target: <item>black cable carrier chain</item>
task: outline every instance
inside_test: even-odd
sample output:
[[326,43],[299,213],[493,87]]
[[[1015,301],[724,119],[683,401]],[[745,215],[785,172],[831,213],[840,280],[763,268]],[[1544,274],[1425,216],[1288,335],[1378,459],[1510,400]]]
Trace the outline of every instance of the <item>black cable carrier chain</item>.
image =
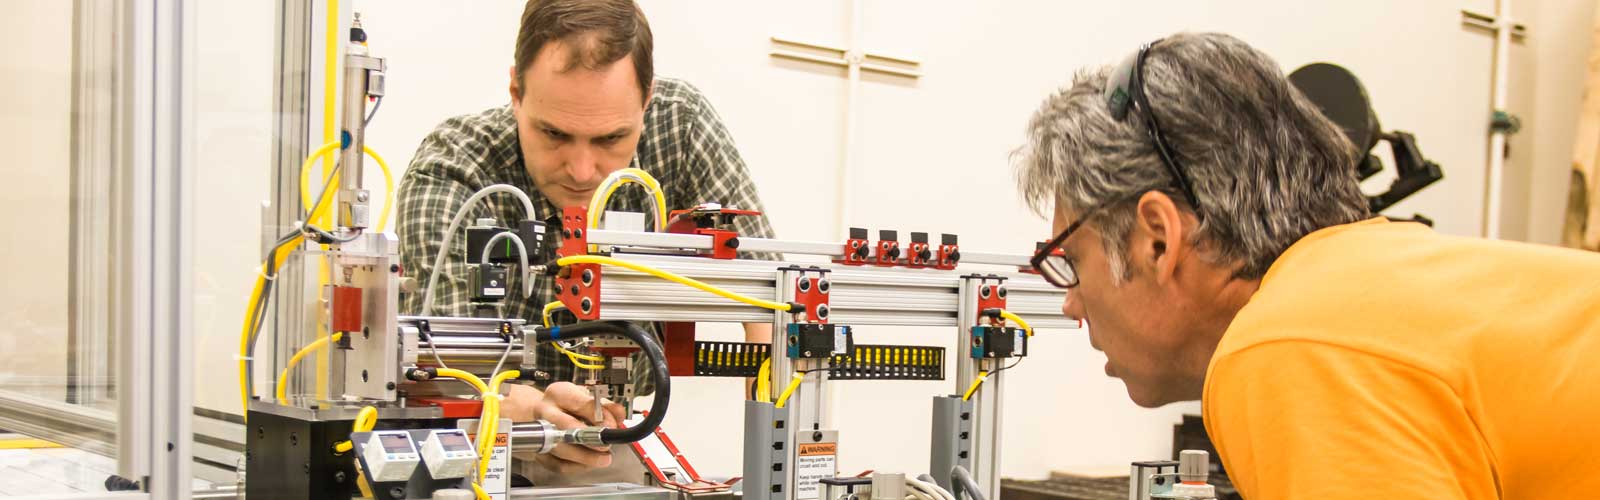
[[[830,380],[944,380],[946,349],[941,347],[889,345],[858,345],[852,356],[836,356],[831,359]],[[755,343],[696,341],[695,375],[718,377],[758,377],[761,364],[770,358],[771,344]]]

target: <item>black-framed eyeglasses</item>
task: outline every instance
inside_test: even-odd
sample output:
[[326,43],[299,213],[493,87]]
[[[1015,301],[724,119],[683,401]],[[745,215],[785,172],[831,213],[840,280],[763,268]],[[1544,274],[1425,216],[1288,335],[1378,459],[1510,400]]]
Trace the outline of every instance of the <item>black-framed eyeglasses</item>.
[[1062,288],[1072,288],[1078,285],[1078,277],[1073,262],[1065,256],[1057,252],[1067,239],[1080,227],[1104,210],[1140,196],[1147,192],[1159,190],[1158,187],[1138,190],[1115,197],[1108,201],[1088,210],[1049,241],[1040,246],[1030,261],[1032,267],[1052,285]]
[[1098,206],[1086,212],[1048,242],[1039,247],[1031,260],[1032,267],[1036,270],[1052,285],[1062,288],[1072,288],[1078,285],[1078,276],[1072,261],[1065,256],[1057,252],[1068,237],[1087,221],[1113,203],[1107,203]]

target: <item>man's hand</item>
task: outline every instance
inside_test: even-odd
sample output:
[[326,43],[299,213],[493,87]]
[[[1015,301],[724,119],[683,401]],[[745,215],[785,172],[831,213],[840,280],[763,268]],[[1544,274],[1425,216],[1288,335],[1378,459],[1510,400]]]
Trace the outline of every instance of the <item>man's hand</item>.
[[[515,422],[527,422],[542,419],[563,430],[598,425],[610,428],[619,428],[625,420],[622,406],[608,401],[603,402],[603,422],[594,421],[594,397],[585,389],[569,382],[559,382],[549,385],[544,392],[526,385],[509,385],[501,409],[502,415],[510,418]],[[593,468],[603,468],[611,465],[611,454],[609,448],[600,448],[561,443],[552,452],[537,455],[536,461],[550,470],[563,474],[577,473]]]

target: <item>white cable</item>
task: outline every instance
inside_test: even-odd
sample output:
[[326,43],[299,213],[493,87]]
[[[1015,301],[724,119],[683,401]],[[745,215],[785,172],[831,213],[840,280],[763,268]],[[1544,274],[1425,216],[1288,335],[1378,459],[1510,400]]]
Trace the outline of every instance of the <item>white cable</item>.
[[938,497],[928,495],[920,490],[913,487],[910,487],[905,490],[907,494],[906,500],[939,500]]
[[518,249],[522,275],[520,280],[522,284],[524,298],[531,297],[533,290],[533,280],[531,279],[528,252],[520,238],[515,237],[510,231],[496,233],[486,244],[481,255],[480,264],[488,264],[491,252],[495,244],[502,239],[507,239],[513,242]]
[[940,487],[935,484],[931,483],[907,476],[905,479],[907,485],[916,490],[920,490],[929,494],[937,499],[950,500],[955,500],[954,496],[949,492]]
[[424,299],[420,313],[422,317],[430,314],[433,303],[435,286],[440,270],[449,251],[449,244],[454,234],[459,228],[464,219],[474,205],[490,194],[505,192],[510,193],[518,197],[525,209],[524,217],[530,218],[534,217],[534,206],[527,194],[518,188],[508,184],[495,184],[486,187],[473,194],[457,211],[446,231],[439,251],[430,272],[424,294]]

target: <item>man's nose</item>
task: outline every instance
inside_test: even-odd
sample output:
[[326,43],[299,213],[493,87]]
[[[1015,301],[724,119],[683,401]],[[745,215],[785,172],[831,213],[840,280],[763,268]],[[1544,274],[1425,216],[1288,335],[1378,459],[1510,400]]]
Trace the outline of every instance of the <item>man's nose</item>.
[[572,181],[580,187],[592,185],[598,175],[598,167],[596,163],[596,156],[593,151],[588,145],[579,144],[570,146],[566,161],[566,168]]
[[1068,290],[1065,296],[1062,307],[1062,312],[1067,318],[1079,321],[1083,320],[1084,316],[1082,304],[1078,299],[1078,293],[1074,290]]

